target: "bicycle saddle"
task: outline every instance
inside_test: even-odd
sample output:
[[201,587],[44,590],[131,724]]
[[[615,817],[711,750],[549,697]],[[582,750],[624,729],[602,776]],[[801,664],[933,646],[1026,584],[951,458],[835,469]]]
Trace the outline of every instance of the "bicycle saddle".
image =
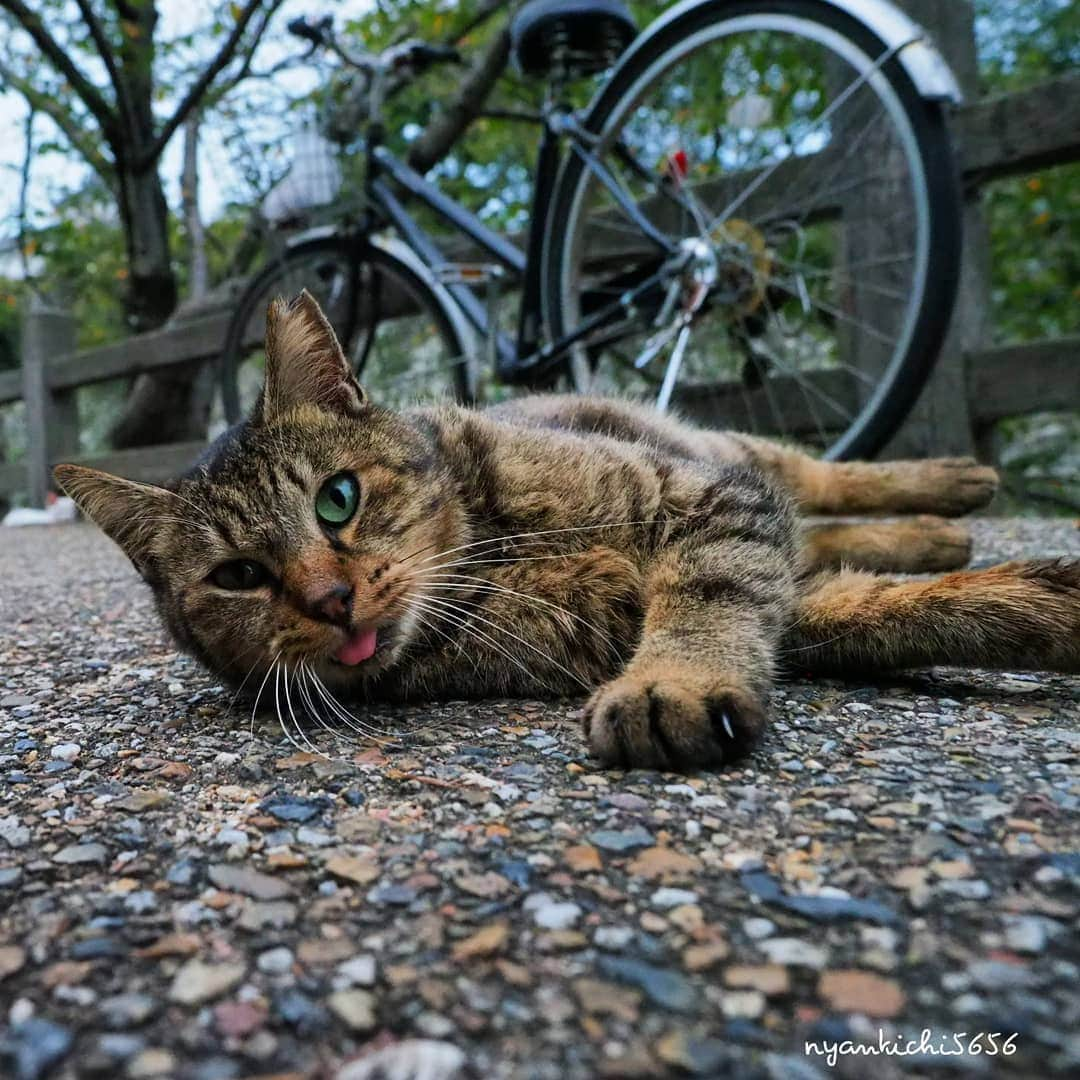
[[595,74],[610,68],[637,34],[637,27],[627,7],[619,0],[529,0],[513,18],[510,29],[512,56],[522,74],[533,76],[558,75],[565,78]]

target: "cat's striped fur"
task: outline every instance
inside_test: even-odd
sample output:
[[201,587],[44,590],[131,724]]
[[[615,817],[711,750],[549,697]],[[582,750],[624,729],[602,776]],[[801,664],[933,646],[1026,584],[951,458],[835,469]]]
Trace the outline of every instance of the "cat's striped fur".
[[[1080,670],[1080,564],[1060,562],[1014,564],[922,582],[892,582],[865,571],[946,569],[966,563],[970,547],[964,528],[936,517],[889,524],[800,526],[799,513],[960,513],[987,503],[997,484],[993,472],[967,460],[833,465],[751,437],[704,432],[624,402],[552,396],[524,399],[482,413],[449,406],[394,415],[366,402],[315,302],[305,295],[269,313],[267,385],[253,416],[166,491],[69,465],[56,470],[60,483],[125,550],[154,589],[164,620],[178,642],[228,682],[256,687],[281,677],[312,705],[316,682],[341,698],[390,699],[590,693],[584,720],[590,748],[605,761],[685,769],[720,764],[745,752],[766,724],[768,692],[785,661],[803,670],[842,674],[941,663]],[[360,511],[340,530],[319,525],[312,508],[320,484],[343,469],[360,478]],[[239,556],[258,560],[271,574],[267,585],[243,591],[224,591],[208,579],[215,566]],[[351,666],[333,660],[348,635],[378,626],[375,655]],[[326,617],[327,589],[347,596],[346,616]]]

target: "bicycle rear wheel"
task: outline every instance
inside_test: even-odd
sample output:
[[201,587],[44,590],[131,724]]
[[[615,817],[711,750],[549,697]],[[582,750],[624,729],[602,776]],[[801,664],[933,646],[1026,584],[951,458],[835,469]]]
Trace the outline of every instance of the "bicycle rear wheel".
[[[615,199],[611,183],[688,264],[570,353],[575,389],[656,398],[682,321],[690,324],[672,404],[699,422],[800,441],[830,459],[871,455],[894,433],[918,395],[939,350],[952,308],[959,272],[961,206],[955,166],[940,104],[922,99],[894,54],[863,25],[835,7],[810,0],[713,0],[693,7],[620,65],[583,122],[596,139],[591,152],[613,181],[574,150],[565,161],[554,199],[544,267],[545,313],[553,340],[672,261]],[[692,310],[689,299],[703,280],[709,281],[704,303]]]
[[406,262],[376,243],[362,245],[343,237],[330,236],[298,243],[266,266],[244,291],[229,326],[220,361],[221,400],[226,423],[235,423],[249,413],[261,388],[266,309],[275,296],[292,297],[306,287],[318,300],[373,402],[392,408],[439,400],[470,401],[474,395],[471,355],[447,302]]

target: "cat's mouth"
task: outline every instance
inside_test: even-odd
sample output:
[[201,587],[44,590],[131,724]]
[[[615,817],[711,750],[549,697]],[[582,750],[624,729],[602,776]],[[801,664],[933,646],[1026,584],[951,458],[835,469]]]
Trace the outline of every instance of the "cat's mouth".
[[395,636],[395,628],[392,624],[374,628],[361,629],[351,632],[332,657],[334,662],[347,667],[354,667],[368,661],[391,644]]

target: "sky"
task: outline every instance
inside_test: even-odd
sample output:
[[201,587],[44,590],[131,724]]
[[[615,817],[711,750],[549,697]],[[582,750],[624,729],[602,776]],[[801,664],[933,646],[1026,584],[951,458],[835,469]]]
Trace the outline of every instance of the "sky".
[[[15,91],[0,92],[0,248],[14,233],[19,190],[17,170],[22,166],[26,104]],[[220,212],[234,178],[227,151],[216,133],[209,129],[204,132],[200,147],[200,207],[205,220],[212,220]],[[31,197],[32,209],[47,217],[52,203],[61,190],[79,187],[88,171],[76,158],[56,153],[40,155],[35,159]],[[214,5],[212,0],[158,0],[160,19],[158,37],[164,41],[204,26]],[[370,8],[372,0],[287,0],[275,18],[275,25],[282,28],[289,19],[301,14],[317,15],[330,10],[340,19],[357,16]],[[160,169],[170,206],[178,206],[182,147],[182,136],[173,137],[163,156]],[[320,71],[313,66],[282,76],[299,91],[320,80]],[[270,46],[265,55],[268,62],[280,57],[284,50],[304,52],[304,44],[288,38],[282,47]],[[46,118],[38,117],[35,130],[37,140],[52,138],[55,130]],[[208,41],[206,53],[211,56],[214,45]],[[283,129],[282,138],[288,138],[288,131]]]

